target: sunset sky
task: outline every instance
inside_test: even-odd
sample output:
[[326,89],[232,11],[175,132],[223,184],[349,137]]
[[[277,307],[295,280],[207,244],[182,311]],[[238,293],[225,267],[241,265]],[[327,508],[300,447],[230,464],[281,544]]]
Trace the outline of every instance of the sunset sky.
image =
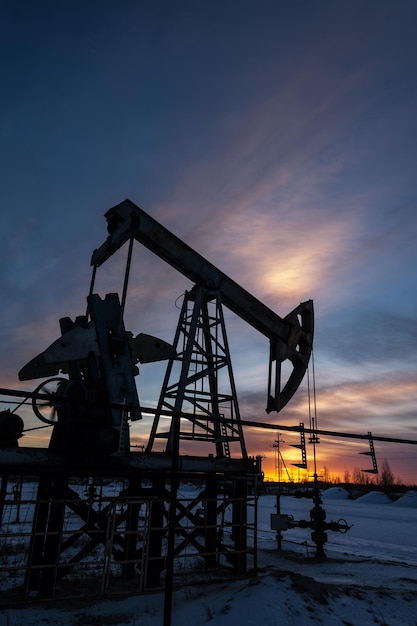
[[[91,275],[90,255],[106,238],[105,211],[127,197],[283,317],[304,300],[314,299],[316,327],[314,349],[318,428],[417,440],[417,5],[415,0],[280,0],[86,0],[1,2],[0,11],[1,88],[0,111],[1,243],[0,387],[32,390],[40,381],[18,382],[18,370],[59,336],[59,318],[84,314]],[[192,284],[137,243],[134,253],[125,324],[133,333],[146,332],[172,342],[179,313],[176,301]],[[230,313],[226,316],[242,418],[287,425],[308,422],[306,382],[280,414],[265,414],[268,340]],[[322,437],[317,451],[320,467],[334,475],[371,466],[366,441]],[[388,460],[395,475],[404,482],[417,481],[417,446],[375,443],[378,463]],[[249,454],[265,456],[264,470],[273,477],[277,432],[247,428],[245,435]],[[124,256],[122,252],[98,270],[97,292],[122,291]],[[161,366],[143,365],[137,381],[141,403],[150,407],[159,397]],[[287,466],[299,461],[298,434],[284,432],[281,450]],[[19,445],[47,445],[50,429],[28,432]],[[132,427],[132,438],[139,443],[148,437],[151,419]],[[35,417],[26,416],[26,428],[42,425]],[[312,469],[312,449],[308,446],[308,462]]]

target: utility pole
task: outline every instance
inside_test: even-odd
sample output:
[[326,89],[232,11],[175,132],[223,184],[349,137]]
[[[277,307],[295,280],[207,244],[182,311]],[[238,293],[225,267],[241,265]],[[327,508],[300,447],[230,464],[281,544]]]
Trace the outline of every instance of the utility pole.
[[[278,431],[278,438],[274,442],[273,447],[276,451],[276,461],[277,477],[278,489],[276,499],[276,507],[277,515],[280,516],[280,506],[281,484],[281,466],[280,461],[281,457],[280,448],[280,444],[285,442],[281,439],[281,435]],[[280,529],[277,532],[277,547],[280,551],[282,547],[282,535]]]

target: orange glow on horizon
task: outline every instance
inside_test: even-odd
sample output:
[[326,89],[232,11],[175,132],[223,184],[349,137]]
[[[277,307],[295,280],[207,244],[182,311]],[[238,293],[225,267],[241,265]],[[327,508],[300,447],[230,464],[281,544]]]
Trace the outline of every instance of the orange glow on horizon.
[[[301,450],[296,447],[300,442],[298,433],[287,432],[280,448],[281,457],[278,466],[277,450],[274,445],[277,435],[253,429],[248,434],[246,441],[249,456],[261,458],[265,481],[277,482],[279,473],[280,482],[312,482],[314,475],[314,456],[316,460],[316,469],[319,480],[331,482],[354,482],[353,477],[356,472],[362,472],[367,481],[378,483],[381,474],[373,474],[363,470],[372,470],[372,460],[369,454],[369,443],[366,439],[354,440],[324,436],[320,438],[320,443],[315,446],[315,453],[311,443],[306,442],[307,470],[296,466],[302,462]],[[388,461],[397,483],[408,485],[417,485],[417,470],[415,460],[415,446],[374,441],[377,462],[380,471],[384,460]],[[38,427],[38,420],[32,422],[25,425],[29,428],[19,441],[19,447],[29,447],[48,448],[52,427]],[[148,442],[149,434],[131,428],[131,445],[134,452],[142,451]],[[206,446],[184,446],[180,454],[189,454],[203,457],[215,450]],[[236,459],[239,455],[237,449],[232,455]]]

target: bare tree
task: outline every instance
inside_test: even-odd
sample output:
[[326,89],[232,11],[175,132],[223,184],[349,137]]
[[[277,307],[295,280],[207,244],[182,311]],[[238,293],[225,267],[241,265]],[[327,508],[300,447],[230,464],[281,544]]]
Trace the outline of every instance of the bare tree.
[[388,459],[384,459],[381,469],[379,481],[379,484],[384,487],[392,487],[395,481],[394,475],[387,460]]
[[352,482],[357,485],[362,485],[360,486],[368,485],[373,483],[373,481],[370,477],[368,472],[362,470],[358,467],[357,466],[353,469],[352,476]]

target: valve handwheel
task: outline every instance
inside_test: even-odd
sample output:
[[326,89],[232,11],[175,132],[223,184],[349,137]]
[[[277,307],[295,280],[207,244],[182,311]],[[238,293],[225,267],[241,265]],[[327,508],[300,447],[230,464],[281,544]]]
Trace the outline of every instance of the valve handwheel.
[[57,409],[59,405],[59,399],[54,399],[59,394],[60,386],[69,381],[65,378],[61,377],[54,377],[42,382],[34,391],[32,399],[32,408],[37,417],[46,424],[54,425],[57,423],[58,419]]
[[339,530],[339,531],[341,534],[345,534],[350,528],[350,527],[345,519],[342,518],[338,520]]

